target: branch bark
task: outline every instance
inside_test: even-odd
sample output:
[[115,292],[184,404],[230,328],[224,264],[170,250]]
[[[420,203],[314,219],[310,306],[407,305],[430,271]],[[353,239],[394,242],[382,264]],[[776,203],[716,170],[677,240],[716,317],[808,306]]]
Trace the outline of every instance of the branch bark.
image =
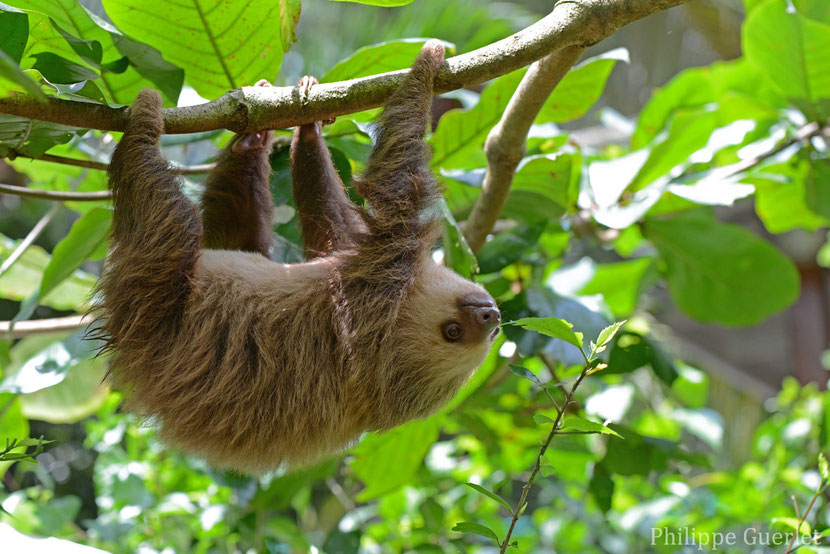
[[[245,87],[231,91],[213,101],[195,106],[165,109],[165,131],[169,134],[198,132],[224,128],[238,132],[250,132],[294,126],[380,106],[397,86],[408,69],[359,79],[318,85],[304,98],[297,87]],[[440,93],[482,82],[525,66],[557,50],[571,46],[587,46],[597,43],[624,25],[656,12],[683,4],[690,0],[560,0],[549,15],[518,33],[477,50],[448,59],[436,79],[435,92]],[[128,109],[52,98],[43,104],[24,93],[0,99],[0,113],[73,126],[111,131],[124,131]]]
[[32,189],[27,187],[5,184],[0,184],[0,194],[5,194],[33,198],[57,201],[99,201],[111,199],[112,195],[110,191],[76,192],[54,191],[39,189]]
[[482,186],[482,192],[474,205],[464,228],[465,238],[474,253],[480,250],[502,211],[517,167],[525,153],[525,144],[529,130],[542,107],[554,89],[585,50],[582,46],[569,46],[552,54],[533,64],[523,78],[507,106],[500,120],[488,135],[484,146],[488,164]]
[[39,334],[67,330],[72,330],[89,324],[93,321],[93,317],[87,316],[76,315],[56,318],[21,321],[16,323],[12,326],[10,321],[0,321],[0,336],[12,338],[16,339],[35,334]]

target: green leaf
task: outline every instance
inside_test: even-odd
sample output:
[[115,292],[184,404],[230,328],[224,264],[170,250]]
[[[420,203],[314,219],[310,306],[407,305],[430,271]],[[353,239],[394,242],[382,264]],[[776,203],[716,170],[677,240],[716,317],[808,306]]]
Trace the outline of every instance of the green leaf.
[[580,431],[592,432],[611,435],[621,438],[623,438],[619,433],[600,423],[587,420],[576,416],[568,417],[564,422],[563,429],[568,429]]
[[619,330],[625,323],[625,321],[619,321],[621,322],[616,322],[611,325],[607,327],[599,334],[595,344],[596,344],[595,351],[602,351],[598,349],[605,347],[614,337]]
[[445,261],[446,266],[452,269],[464,277],[470,278],[479,272],[479,266],[475,255],[470,248],[463,235],[455,219],[449,209],[445,201],[441,198],[440,205],[442,210],[444,227],[443,242]]
[[525,70],[521,70],[499,77],[484,89],[478,102],[471,110],[451,110],[441,117],[437,128],[430,141],[433,153],[431,165],[445,169],[461,169],[485,167],[487,163],[483,150],[484,140],[491,129],[500,119],[506,106],[524,74]]
[[293,44],[297,41],[297,38],[295,30],[300,17],[301,9],[301,0],[278,0],[279,4],[280,27],[280,31],[283,52],[288,52]]
[[755,324],[790,305],[799,295],[799,276],[793,262],[779,252],[777,248],[743,228],[687,214],[666,220],[648,220],[645,227],[645,236],[653,242],[666,266],[665,273],[673,300],[690,316],[701,321],[736,326]]
[[39,298],[43,298],[65,279],[72,275],[105,240],[109,232],[112,216],[112,210],[108,208],[96,207],[82,216],[74,223],[69,232],[56,246],[48,265],[44,271],[39,294]]
[[676,76],[666,85],[656,91],[640,113],[635,131],[632,137],[632,148],[637,149],[643,148],[657,136],[678,111],[704,107],[730,98],[744,106],[756,105],[760,109],[766,108],[768,117],[777,119],[777,109],[783,107],[787,104],[766,77],[746,60],[740,59],[727,62],[718,62],[705,67],[687,69]]
[[564,122],[573,120],[583,116],[599,98],[604,90],[605,84],[612,70],[618,61],[629,62],[629,54],[625,48],[617,48],[586,60],[572,68],[556,87],[541,109],[536,119],[536,123],[557,122]]
[[[20,301],[29,297],[36,292],[42,279],[42,274],[49,262],[49,256],[41,247],[34,245],[27,249],[18,261],[4,274],[0,278],[0,296],[13,300]],[[90,294],[96,278],[80,270],[75,272],[70,278],[65,280],[41,300],[41,304],[60,310],[86,311]],[[5,258],[13,249],[14,243],[4,238],[0,243],[0,258]]]
[[96,353],[96,342],[83,340],[87,330],[80,329],[67,336],[66,332],[27,337],[15,344],[11,352],[12,362],[0,386],[0,392],[8,392],[28,394],[57,385],[65,379],[69,370],[81,363],[92,358]]
[[103,49],[101,43],[96,40],[84,40],[72,35],[59,26],[58,23],[50,18],[51,24],[66,41],[77,55],[88,64],[96,68],[100,68],[103,55]]
[[519,226],[506,232],[500,233],[483,245],[478,255],[479,268],[482,274],[486,274],[496,272],[517,261],[529,250],[535,246],[544,229],[544,224],[533,226]]
[[548,222],[563,215],[575,203],[570,196],[570,186],[574,174],[578,174],[578,165],[581,161],[578,156],[562,153],[551,155],[527,157],[519,164],[502,213],[503,218],[512,219],[529,224]]
[[745,21],[742,36],[742,45],[747,59],[759,70],[766,74],[769,80],[787,97],[795,102],[813,118],[827,115],[828,110],[820,106],[821,101],[830,98],[830,59],[826,54],[830,49],[830,25],[810,19],[790,9],[786,0],[771,0],[751,12]]
[[[17,63],[5,52],[0,49],[0,79],[9,81],[13,86],[4,85],[0,80],[0,96],[4,92],[17,88],[29,94],[42,101],[46,101],[46,96],[42,91],[39,85],[26,73],[20,69]],[[1,132],[8,130],[4,129]]]
[[811,526],[807,521],[801,522],[798,518],[792,517],[774,517],[771,521],[773,526],[781,526],[801,533],[805,535],[811,535]]
[[158,49],[167,61],[185,70],[187,81],[202,96],[209,99],[215,98],[231,89],[253,84],[261,78],[272,80],[277,76],[282,59],[282,41],[279,25],[272,23],[280,14],[280,3],[269,0],[252,0],[245,2],[227,2],[216,0],[192,4],[159,0],[104,0],[103,4],[110,18],[125,33]]
[[591,280],[582,288],[579,294],[584,295],[602,294],[603,299],[615,317],[627,317],[636,309],[639,298],[644,288],[644,278],[654,261],[650,256],[637,259],[614,263],[598,265]]
[[357,78],[408,68],[420,51],[425,43],[426,39],[402,39],[366,46],[357,50],[348,57],[334,65],[319,81],[323,82],[332,82]]
[[574,326],[565,320],[553,317],[546,318],[523,318],[507,323],[510,325],[516,325],[531,331],[535,331],[547,336],[563,340],[581,349],[583,344],[583,334],[580,332],[575,332],[570,329]]
[[[0,449],[5,448],[6,440],[17,439],[23,439],[29,436],[29,421],[23,416],[21,408],[20,398],[10,393],[0,393]],[[11,462],[0,462],[0,478],[4,475]]]
[[485,495],[494,500],[503,506],[512,514],[513,512],[511,507],[507,501],[496,493],[489,490],[479,485],[473,483],[467,482],[466,485],[471,488]]
[[823,481],[827,482],[830,481],[830,467],[826,458],[822,452],[819,452],[818,459],[818,463],[819,471],[822,477]]
[[123,54],[137,73],[155,85],[162,94],[167,104],[175,106],[184,81],[184,70],[177,66],[166,61],[158,50],[146,44],[131,39],[125,36],[114,34],[112,38],[115,46],[119,53]]
[[489,538],[493,540],[497,543],[499,542],[498,536],[496,534],[492,529],[480,524],[472,522],[459,522],[451,530],[461,533],[468,533],[475,534]]
[[614,489],[614,482],[611,476],[602,464],[595,464],[593,474],[589,483],[589,491],[600,509],[603,513],[607,513],[611,508]]
[[49,123],[33,121],[20,117],[0,114],[0,156],[6,156],[13,149],[20,154],[31,156],[39,156],[55,145],[68,143],[78,130],[71,127]]
[[555,420],[541,413],[537,413],[532,416],[534,421],[537,425],[550,424],[554,424]]
[[18,67],[27,43],[29,30],[28,18],[26,14],[13,8],[0,4],[0,51],[4,52],[13,62]]
[[543,385],[536,375],[531,371],[525,367],[512,364],[508,364],[510,369],[512,373],[523,378],[527,379],[531,381],[540,387],[543,387]]
[[[809,161],[794,159],[785,163],[768,166],[747,176],[743,180],[753,185],[756,189],[755,198],[756,213],[769,233],[782,233],[796,229],[804,229],[812,231],[830,225],[830,219],[821,216],[807,206],[807,181],[813,176],[813,170]],[[814,183],[810,186],[818,186]]]
[[806,180],[806,204],[811,210],[825,218],[830,218],[830,161],[826,158],[811,160],[811,170]]
[[351,465],[352,470],[366,485],[365,489],[359,493],[358,498],[361,502],[379,497],[396,489],[404,484],[411,482],[421,465],[425,455],[438,436],[441,419],[438,415],[422,421],[412,421],[385,433],[372,433],[366,436],[353,451],[356,456]]
[[55,385],[21,396],[23,413],[27,418],[45,421],[52,423],[75,423],[95,414],[108,397],[109,389],[103,382],[106,371],[107,358],[101,356],[79,362],[67,371],[64,379]]
[[604,370],[606,374],[615,374],[628,373],[647,365],[651,367],[656,376],[668,385],[672,385],[678,377],[678,372],[671,360],[657,345],[639,334],[624,332],[618,336],[610,352],[608,363],[609,367]]
[[93,80],[100,76],[93,70],[79,64],[75,63],[60,56],[49,52],[41,52],[32,56],[37,60],[32,68],[37,70],[49,81],[62,84],[69,83],[74,83],[86,80]]
[[403,6],[409,4],[414,0],[329,0],[331,1],[340,2],[344,2],[357,3],[376,6],[387,7],[394,7]]

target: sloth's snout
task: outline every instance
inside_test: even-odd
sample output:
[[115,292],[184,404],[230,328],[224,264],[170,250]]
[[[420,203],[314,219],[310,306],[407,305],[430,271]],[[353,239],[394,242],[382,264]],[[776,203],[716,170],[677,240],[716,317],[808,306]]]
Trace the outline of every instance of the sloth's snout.
[[485,293],[471,293],[463,298],[461,304],[462,309],[469,312],[475,322],[483,328],[485,332],[488,332],[500,324],[500,313],[491,297]]
[[494,307],[479,307],[475,308],[475,318],[477,322],[488,330],[491,329],[500,323],[500,312]]

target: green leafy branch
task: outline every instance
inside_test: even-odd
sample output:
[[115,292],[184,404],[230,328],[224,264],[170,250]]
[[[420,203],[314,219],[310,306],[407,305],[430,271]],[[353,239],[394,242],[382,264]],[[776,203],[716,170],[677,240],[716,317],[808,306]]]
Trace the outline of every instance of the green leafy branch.
[[560,339],[577,347],[582,355],[585,363],[580,373],[567,393],[563,404],[558,404],[537,376],[525,367],[511,365],[511,370],[516,374],[532,381],[546,393],[556,410],[555,420],[541,414],[535,414],[534,419],[538,424],[552,423],[552,429],[541,446],[531,473],[524,485],[518,503],[513,507],[503,498],[494,492],[474,483],[466,483],[470,487],[501,504],[511,513],[512,518],[505,538],[501,541],[497,534],[490,528],[475,522],[460,522],[453,527],[454,531],[477,534],[493,540],[498,546],[502,554],[510,547],[517,547],[517,541],[509,542],[516,524],[527,507],[527,496],[541,468],[545,453],[555,436],[561,434],[608,434],[622,438],[618,433],[600,423],[574,416],[565,419],[565,412],[572,402],[578,388],[586,376],[596,373],[607,367],[597,356],[605,350],[613,338],[625,322],[617,322],[605,328],[598,336],[595,342],[590,341],[590,352],[586,354],[583,341],[583,333],[572,331],[573,325],[564,319],[553,318],[524,318],[508,323],[554,338]]
[[[808,546],[825,537],[830,536],[830,529],[826,529],[820,533],[813,534],[810,526],[806,519],[818,497],[823,493],[830,483],[830,467],[826,458],[823,453],[819,453],[818,460],[818,466],[821,477],[821,481],[803,514],[799,514],[799,509],[797,501],[794,495],[792,498],[796,514],[796,518],[775,518],[772,523],[783,523],[793,528],[794,532],[787,549],[786,554],[793,552],[804,546]],[[811,535],[810,540],[804,540],[800,538],[802,529],[805,529],[804,535]],[[795,544],[796,538],[799,538],[799,544]]]
[[[28,438],[20,440],[6,438],[6,447],[0,451],[0,462],[21,461],[36,463],[35,457],[44,451],[44,445],[54,442],[50,440],[44,440],[42,436],[38,439]],[[34,450],[27,452],[12,452],[14,449],[21,448],[27,449],[34,446]]]

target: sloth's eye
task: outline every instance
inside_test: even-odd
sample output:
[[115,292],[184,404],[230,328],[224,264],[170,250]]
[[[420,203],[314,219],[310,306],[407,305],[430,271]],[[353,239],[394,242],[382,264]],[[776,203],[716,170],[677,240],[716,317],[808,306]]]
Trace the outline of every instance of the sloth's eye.
[[444,327],[444,336],[446,340],[451,341],[456,341],[462,337],[463,331],[462,327],[458,324],[454,322],[449,322]]

